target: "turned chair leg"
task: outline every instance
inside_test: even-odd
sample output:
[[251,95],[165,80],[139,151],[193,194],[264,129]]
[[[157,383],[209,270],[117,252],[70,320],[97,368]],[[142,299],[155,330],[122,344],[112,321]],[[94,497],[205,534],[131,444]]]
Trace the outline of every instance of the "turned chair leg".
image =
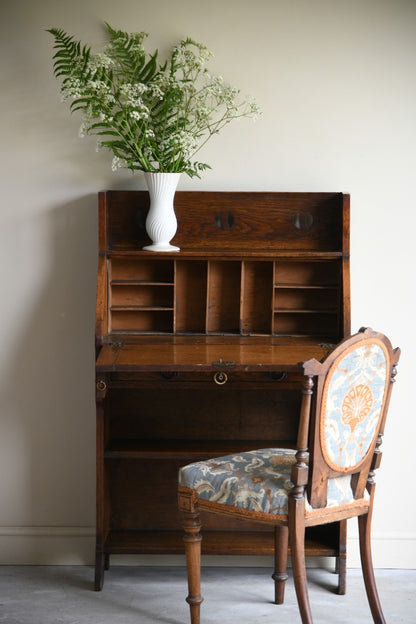
[[345,595],[346,593],[347,562],[347,520],[340,520],[339,537],[339,555],[336,561],[336,572],[338,575],[338,586],[337,593],[340,595]]
[[377,590],[372,559],[371,544],[371,510],[369,513],[358,517],[360,551],[362,570],[367,596],[373,618],[374,624],[385,624],[385,619],[382,610]]
[[275,562],[274,573],[272,577],[275,582],[275,604],[283,604],[284,600],[285,585],[288,578],[287,569],[288,546],[289,530],[287,526],[275,526]]
[[199,515],[199,511],[191,504],[191,509],[186,511],[182,505],[182,511],[183,525],[185,532],[183,539],[185,544],[185,549],[188,583],[188,594],[186,601],[190,607],[191,624],[200,624],[200,606],[203,601],[200,591],[201,553],[201,542],[202,538],[200,534],[201,525]]
[[313,624],[312,614],[311,611],[307,584],[305,554],[305,531],[303,509],[294,507],[293,512],[289,516],[290,520],[289,531],[289,535],[291,550],[291,556],[294,582],[302,624]]

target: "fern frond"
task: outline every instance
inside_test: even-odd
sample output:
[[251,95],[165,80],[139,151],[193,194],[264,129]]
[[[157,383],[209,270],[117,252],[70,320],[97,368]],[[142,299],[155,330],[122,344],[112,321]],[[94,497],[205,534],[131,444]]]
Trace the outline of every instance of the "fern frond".
[[145,32],[133,33],[113,29],[107,22],[105,22],[110,38],[112,51],[111,54],[113,59],[117,61],[120,73],[128,77],[131,83],[142,82],[147,83],[154,78],[157,73],[165,70],[166,65],[162,66],[158,68],[157,64],[158,50],[147,60],[147,56],[142,44],[144,39],[149,35]]
[[66,33],[63,29],[53,28],[47,30],[55,39],[54,49],[57,50],[53,57],[54,61],[53,69],[55,77],[64,76],[68,76],[72,74],[76,64],[79,64],[79,70],[84,72],[91,54],[91,49],[88,45],[81,46],[81,42],[75,40],[74,37]]

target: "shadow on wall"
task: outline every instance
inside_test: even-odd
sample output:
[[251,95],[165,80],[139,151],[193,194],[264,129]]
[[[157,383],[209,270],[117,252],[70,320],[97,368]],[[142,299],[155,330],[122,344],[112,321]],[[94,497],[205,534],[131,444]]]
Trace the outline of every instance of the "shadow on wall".
[[29,526],[92,526],[94,522],[95,441],[94,380],[94,329],[97,253],[97,196],[90,195],[54,209],[45,215],[46,223],[43,238],[50,249],[43,284],[28,311],[28,324],[19,331],[19,341],[9,365],[10,376],[5,381],[3,396],[8,402],[7,413],[12,415],[13,421],[24,441],[17,449],[26,468],[17,479],[17,487],[21,488],[14,501],[18,503],[20,523]]

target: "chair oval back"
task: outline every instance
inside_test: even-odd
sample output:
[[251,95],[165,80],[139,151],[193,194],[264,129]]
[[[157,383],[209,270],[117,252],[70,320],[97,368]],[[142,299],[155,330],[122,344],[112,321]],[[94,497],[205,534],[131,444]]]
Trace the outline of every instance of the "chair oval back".
[[313,508],[326,507],[328,498],[328,486],[338,486],[343,493],[352,495],[354,499],[363,497],[371,465],[376,452],[381,459],[380,447],[395,368],[400,355],[400,349],[393,350],[389,339],[384,335],[367,328],[341,342],[322,363],[312,360],[303,363],[303,369],[306,376],[315,378],[315,397],[311,414],[309,448],[310,452],[308,486],[308,499]]
[[323,390],[320,425],[320,441],[323,458],[331,469],[338,472],[348,472],[357,469],[372,449],[378,431],[382,409],[388,386],[390,376],[389,357],[386,347],[380,340],[368,339],[351,346],[334,360],[327,374]]

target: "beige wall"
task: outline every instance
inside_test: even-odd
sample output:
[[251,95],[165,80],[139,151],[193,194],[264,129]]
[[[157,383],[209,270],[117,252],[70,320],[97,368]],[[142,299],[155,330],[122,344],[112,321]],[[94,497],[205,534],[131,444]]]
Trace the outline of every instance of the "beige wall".
[[[95,45],[104,41],[103,19],[122,29],[150,31],[149,45],[164,50],[186,35],[204,42],[215,54],[211,69],[256,98],[265,112],[256,124],[246,120],[229,127],[206,147],[203,157],[214,167],[200,180],[181,179],[180,189],[304,191],[350,191],[352,199],[352,326],[370,325],[389,334],[404,350],[388,425],[374,520],[375,564],[381,566],[416,567],[415,501],[412,484],[416,432],[410,361],[416,350],[415,337],[410,335],[414,320],[415,160],[416,130],[415,122],[416,2],[412,0],[177,0],[36,0],[2,0],[0,5],[1,85],[1,263],[2,285],[0,371],[1,394],[0,463],[0,562],[54,563],[91,562],[93,553],[94,499],[94,457],[93,348],[96,260],[96,192],[106,188],[144,188],[143,176],[111,171],[109,153],[95,153],[94,140],[77,138],[79,121],[60,100],[58,84],[51,75],[52,38],[43,30],[56,25]],[[350,564],[357,564],[355,527],[351,528]]]

